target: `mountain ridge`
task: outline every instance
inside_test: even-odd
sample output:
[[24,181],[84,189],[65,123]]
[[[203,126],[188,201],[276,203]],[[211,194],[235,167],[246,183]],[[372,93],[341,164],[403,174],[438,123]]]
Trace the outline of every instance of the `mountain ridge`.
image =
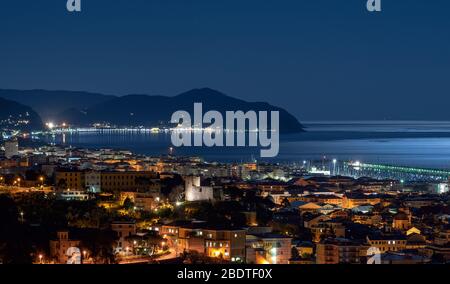
[[[132,94],[121,96],[104,95],[97,93],[66,91],[49,91],[47,96],[45,90],[37,90],[35,94],[33,90],[24,91],[11,90],[8,95],[8,90],[0,90],[0,97],[11,97],[18,92],[23,92],[18,97],[19,101],[26,100],[33,107],[40,110],[41,115],[48,119],[66,122],[75,125],[86,125],[96,123],[109,123],[122,126],[150,126],[164,125],[168,123],[172,113],[178,110],[183,110],[193,113],[193,105],[197,102],[202,102],[204,111],[217,110],[223,114],[227,111],[280,111],[280,132],[285,133],[303,132],[303,125],[291,114],[285,110],[265,102],[249,102],[229,96],[219,91],[209,88],[197,88],[172,96],[151,95],[143,94]],[[56,96],[60,97],[56,106],[43,105],[41,101],[54,100]],[[70,97],[65,100],[60,98],[66,96]],[[91,94],[95,99],[90,100]],[[78,102],[81,98],[84,102]]]
[[12,100],[5,99],[0,97],[0,129],[17,129],[29,131],[32,130],[40,130],[43,126],[42,120],[38,113],[30,107]]

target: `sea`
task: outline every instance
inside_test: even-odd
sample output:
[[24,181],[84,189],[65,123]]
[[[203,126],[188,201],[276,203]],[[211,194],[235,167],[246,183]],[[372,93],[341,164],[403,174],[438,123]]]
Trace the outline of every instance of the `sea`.
[[303,123],[307,132],[285,135],[281,135],[279,155],[275,158],[265,159],[260,158],[260,147],[186,147],[172,148],[170,133],[159,133],[128,131],[106,131],[70,133],[44,136],[39,138],[42,142],[96,149],[103,148],[126,149],[138,154],[155,156],[168,154],[171,150],[173,155],[186,156],[198,156],[208,161],[227,162],[247,162],[255,160],[269,162],[292,163],[300,163],[305,160],[330,159],[336,159],[340,161],[358,161],[366,163],[372,163],[402,166],[439,169],[450,169],[450,121],[312,121]]

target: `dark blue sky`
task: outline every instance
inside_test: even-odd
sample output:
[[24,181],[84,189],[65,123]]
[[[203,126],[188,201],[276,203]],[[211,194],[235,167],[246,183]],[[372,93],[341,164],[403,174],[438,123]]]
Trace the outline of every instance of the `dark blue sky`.
[[0,0],[0,88],[29,89],[33,88],[93,91],[114,94],[142,93],[172,95],[194,88],[211,87],[233,96],[252,101],[267,101],[285,108],[302,120],[335,119],[450,119],[450,0],[383,0],[383,13],[371,14],[364,9],[367,0],[82,0],[82,13],[70,14],[65,10],[66,0],[27,1],[23,0]]

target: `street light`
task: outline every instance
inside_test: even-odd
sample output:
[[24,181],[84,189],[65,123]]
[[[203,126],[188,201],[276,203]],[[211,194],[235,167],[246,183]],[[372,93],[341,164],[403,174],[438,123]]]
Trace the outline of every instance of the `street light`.
[[39,259],[41,265],[42,263],[43,255],[41,254],[39,254]]
[[55,126],[56,125],[52,122],[47,122],[46,125],[51,131]]
[[86,250],[83,250],[83,263],[85,261],[87,252]]
[[20,213],[21,217],[21,221],[23,224],[24,220],[24,212],[22,211]]

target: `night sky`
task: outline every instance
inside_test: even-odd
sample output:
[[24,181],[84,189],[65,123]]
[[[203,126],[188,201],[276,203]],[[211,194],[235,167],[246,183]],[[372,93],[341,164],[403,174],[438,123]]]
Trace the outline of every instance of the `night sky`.
[[82,13],[71,14],[66,11],[66,0],[29,1],[25,0],[0,0],[0,88],[29,89],[37,88],[92,91],[120,95],[139,93],[163,95],[175,95],[193,88],[210,87],[236,97],[252,101],[265,101],[285,108],[302,120],[391,119],[429,119],[450,120],[450,0],[383,0],[383,13],[371,14],[365,8],[367,0],[82,0]]

